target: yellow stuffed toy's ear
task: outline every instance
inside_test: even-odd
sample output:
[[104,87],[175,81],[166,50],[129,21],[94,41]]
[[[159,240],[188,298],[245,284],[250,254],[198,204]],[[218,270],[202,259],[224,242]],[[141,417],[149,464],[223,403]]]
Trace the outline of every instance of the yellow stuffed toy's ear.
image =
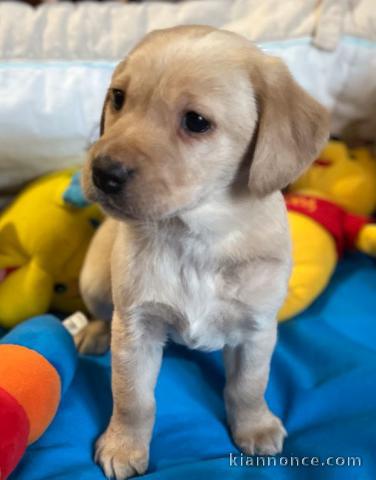
[[28,257],[21,246],[16,230],[15,226],[10,222],[0,225],[0,268],[9,268],[16,267],[24,265],[27,261]]
[[38,265],[35,261],[31,261],[10,273],[0,284],[0,326],[7,328],[11,328],[18,323],[28,318],[44,313],[48,310],[51,300],[53,289],[53,279],[42,269]]

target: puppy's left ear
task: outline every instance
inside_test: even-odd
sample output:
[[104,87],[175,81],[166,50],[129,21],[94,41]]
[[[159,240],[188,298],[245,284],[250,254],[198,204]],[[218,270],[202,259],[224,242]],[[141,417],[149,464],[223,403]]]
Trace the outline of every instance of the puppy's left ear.
[[251,78],[255,90],[259,116],[248,184],[250,190],[258,195],[264,195],[284,188],[302,173],[318,155],[328,138],[329,132],[329,119],[328,112],[296,83],[286,66],[277,58],[262,54],[260,66],[252,69]]

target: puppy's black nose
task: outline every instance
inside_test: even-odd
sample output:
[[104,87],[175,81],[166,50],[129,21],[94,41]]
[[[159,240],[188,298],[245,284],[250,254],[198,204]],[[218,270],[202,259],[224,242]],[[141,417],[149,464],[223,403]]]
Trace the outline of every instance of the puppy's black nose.
[[128,169],[123,165],[107,156],[99,156],[94,159],[92,166],[92,179],[95,186],[106,194],[116,194],[121,192],[124,187],[126,182],[133,172],[134,171]]

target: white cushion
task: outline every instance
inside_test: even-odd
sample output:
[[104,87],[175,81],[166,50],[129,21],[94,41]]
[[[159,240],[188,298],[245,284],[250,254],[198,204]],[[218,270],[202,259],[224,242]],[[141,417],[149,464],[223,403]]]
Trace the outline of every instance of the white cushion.
[[344,8],[339,10],[336,6],[341,2],[309,0],[302,2],[291,0],[206,0],[178,3],[160,3],[156,2],[137,4],[107,3],[61,3],[41,6],[37,10],[20,3],[0,3],[0,191],[20,184],[47,171],[82,162],[87,147],[96,136],[103,99],[114,66],[147,31],[177,24],[205,23],[235,31],[258,43],[262,48],[285,59],[297,80],[332,112],[332,131],[337,135],[350,128],[360,137],[376,140],[376,111],[374,103],[376,87],[376,32],[371,28],[376,22],[376,11],[373,0],[359,0],[355,2],[343,2]]

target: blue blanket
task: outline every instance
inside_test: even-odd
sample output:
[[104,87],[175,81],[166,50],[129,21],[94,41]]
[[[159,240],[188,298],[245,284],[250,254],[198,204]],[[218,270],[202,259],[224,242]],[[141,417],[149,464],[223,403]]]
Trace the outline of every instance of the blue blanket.
[[[239,478],[262,479],[376,479],[376,270],[374,260],[356,254],[342,261],[330,286],[317,302],[304,314],[280,326],[278,344],[273,360],[267,398],[273,411],[280,415],[289,433],[282,456],[278,458],[277,466],[256,466],[256,458],[252,466],[241,465],[239,452],[232,442],[226,425],[222,391],[224,384],[223,366],[220,353],[209,354],[191,351],[171,344],[166,350],[156,392],[158,410],[151,448],[150,466],[146,478],[155,479],[235,479]],[[109,354],[101,357],[81,356],[73,383],[65,395],[56,418],[42,438],[28,450],[20,465],[12,476],[11,480],[103,480],[103,474],[92,460],[93,442],[106,426],[111,412],[110,367]],[[306,463],[318,456],[317,465],[295,467],[293,456]],[[348,466],[348,457],[360,457],[353,462],[358,466]],[[321,465],[325,462],[346,464],[342,466]],[[294,466],[284,466],[292,462]]]

